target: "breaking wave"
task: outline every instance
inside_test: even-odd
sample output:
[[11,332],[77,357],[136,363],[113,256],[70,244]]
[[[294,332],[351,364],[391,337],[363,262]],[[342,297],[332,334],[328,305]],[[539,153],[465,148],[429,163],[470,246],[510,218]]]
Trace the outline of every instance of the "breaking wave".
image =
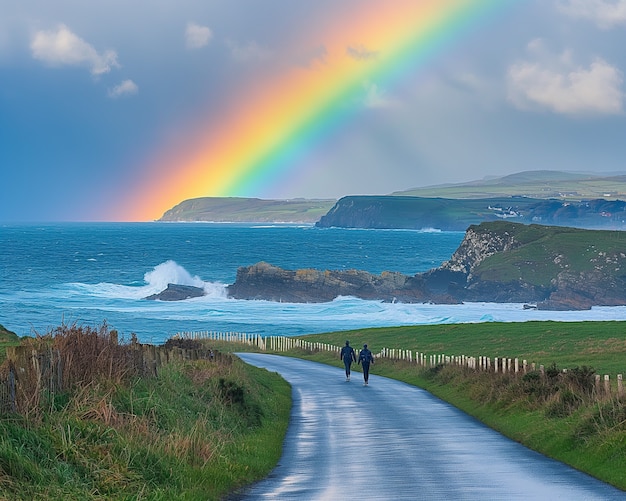
[[68,284],[74,291],[102,297],[126,299],[140,299],[164,291],[169,284],[185,285],[197,287],[203,289],[208,297],[217,298],[226,297],[226,285],[221,283],[203,281],[199,276],[193,276],[182,266],[171,259],[156,266],[144,274],[144,284],[140,286],[133,286],[110,283],[87,284],[77,283]]

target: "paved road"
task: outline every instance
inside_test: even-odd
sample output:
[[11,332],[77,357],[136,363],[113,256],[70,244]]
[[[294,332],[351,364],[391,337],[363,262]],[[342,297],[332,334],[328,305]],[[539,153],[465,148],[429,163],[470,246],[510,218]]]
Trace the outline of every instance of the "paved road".
[[293,406],[290,425],[279,464],[268,478],[251,487],[237,499],[248,500],[335,500],[351,498],[369,500],[514,500],[518,499],[583,501],[592,500],[626,500],[626,494],[562,464],[544,457],[502,436],[461,412],[420,389],[372,374],[368,386],[363,386],[361,373],[352,373],[352,382],[346,382],[343,369],[307,361],[274,355],[243,353],[238,355],[247,363],[280,373],[292,386]]

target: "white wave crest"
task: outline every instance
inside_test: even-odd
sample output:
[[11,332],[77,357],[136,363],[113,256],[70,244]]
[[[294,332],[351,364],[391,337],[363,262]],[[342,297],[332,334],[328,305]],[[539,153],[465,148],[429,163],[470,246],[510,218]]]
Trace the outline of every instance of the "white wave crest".
[[152,271],[145,273],[144,278],[149,287],[159,291],[164,290],[170,284],[185,285],[204,288],[205,284],[198,276],[192,276],[185,268],[179,265],[174,260],[169,260],[156,266]]
[[168,284],[187,285],[203,289],[205,293],[205,298],[211,298],[215,299],[226,298],[226,285],[218,282],[206,282],[197,276],[193,276],[183,267],[171,259],[158,265],[152,270],[144,274],[144,286],[134,286],[109,283],[88,284],[80,283],[74,283],[66,284],[72,291],[73,296],[84,294],[103,298],[120,299],[142,299],[148,296],[159,293],[166,289]]

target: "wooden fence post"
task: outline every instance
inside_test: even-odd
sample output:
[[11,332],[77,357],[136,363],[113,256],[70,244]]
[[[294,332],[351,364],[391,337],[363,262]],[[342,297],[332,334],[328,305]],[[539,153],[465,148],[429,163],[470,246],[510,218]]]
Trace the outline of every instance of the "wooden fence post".
[[15,413],[17,409],[16,394],[16,383],[15,370],[12,365],[9,370],[9,392],[10,404],[11,412]]

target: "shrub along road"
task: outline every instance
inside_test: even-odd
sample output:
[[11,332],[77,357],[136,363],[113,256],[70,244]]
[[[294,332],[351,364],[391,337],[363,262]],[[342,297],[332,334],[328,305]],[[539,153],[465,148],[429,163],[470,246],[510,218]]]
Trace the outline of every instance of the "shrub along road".
[[458,410],[416,387],[372,374],[368,386],[364,386],[361,373],[352,373],[352,382],[346,382],[342,369],[299,359],[256,353],[239,353],[239,357],[246,362],[278,373],[292,385],[293,403],[290,425],[279,464],[268,478],[239,494],[235,499],[323,500],[361,494],[369,499],[390,499],[399,500],[432,499],[474,500],[478,499],[597,500],[626,500],[626,493],[556,461],[549,459],[506,438]]

